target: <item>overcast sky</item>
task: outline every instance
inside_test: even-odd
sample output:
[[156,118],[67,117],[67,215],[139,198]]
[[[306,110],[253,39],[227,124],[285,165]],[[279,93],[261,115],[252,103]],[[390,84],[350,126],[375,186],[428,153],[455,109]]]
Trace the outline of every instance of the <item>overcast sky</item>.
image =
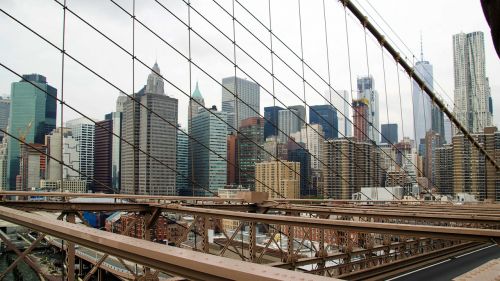
[[[207,106],[216,105],[220,107],[221,87],[218,83],[225,77],[234,75],[232,38],[233,28],[231,18],[223,9],[232,12],[232,1],[213,0],[192,0],[192,6],[225,34],[228,39],[195,12],[191,10],[191,22],[193,29],[220,51],[221,55],[196,34],[192,34],[191,43],[192,58],[208,75],[193,65],[190,72],[186,58],[189,53],[188,29],[181,21],[187,23],[188,8],[182,0],[160,1],[166,8],[151,0],[139,0],[136,5],[137,19],[155,31],[170,47],[137,23],[135,49],[137,58],[151,67],[157,61],[164,77],[173,84],[165,83],[166,94],[179,99],[179,121],[184,127],[187,122],[187,109],[189,93],[198,81]],[[406,136],[413,136],[413,116],[411,102],[411,86],[406,74],[400,71],[400,81],[403,109],[399,105],[397,70],[394,60],[385,54],[385,84],[380,45],[368,33],[368,67],[363,28],[349,12],[347,18],[350,49],[350,59],[347,50],[344,10],[337,0],[325,0],[329,58],[328,62],[322,1],[301,1],[304,61],[315,71],[305,69],[305,79],[313,86],[305,88],[306,103],[311,104],[325,104],[324,94],[328,88],[326,81],[336,90],[351,89],[350,80],[354,89],[356,77],[369,73],[373,75],[380,98],[380,124],[390,121],[399,123]],[[489,77],[494,105],[494,120],[497,125],[500,120],[500,97],[500,61],[494,51],[489,29],[484,18],[479,1],[451,0],[423,1],[358,0],[358,4],[365,9],[412,62],[412,53],[420,58],[420,33],[423,37],[424,59],[430,61],[434,68],[434,87],[451,108],[453,96],[453,66],[452,35],[461,32],[481,31],[485,33],[486,72]],[[271,94],[287,105],[303,104],[304,90],[301,78],[297,74],[302,75],[302,66],[299,59],[274,37],[273,50],[288,66],[275,57],[274,70],[277,80],[273,91],[271,75],[271,56],[267,47],[270,43],[269,32],[236,3],[235,16],[255,37],[236,22],[236,42],[244,51],[237,49],[236,62],[241,69],[236,72],[238,76],[257,81],[261,86],[261,108],[274,104]],[[97,33],[72,14],[68,12],[66,31],[66,52],[97,72],[125,93],[132,94],[132,60],[130,56]],[[45,75],[52,86],[61,89],[61,56],[60,52],[0,12],[0,62],[20,73],[39,73]],[[120,91],[99,78],[71,59],[66,57],[64,89],[64,101],[96,119],[103,119],[105,114],[115,110],[115,101]],[[67,0],[68,7],[130,52],[132,51],[132,19],[110,1]],[[59,47],[62,45],[62,8],[57,2],[50,0],[3,0],[0,8],[18,19]],[[299,12],[297,1],[283,0],[271,0],[272,31],[300,57],[300,40]],[[238,0],[243,5],[265,25],[269,26],[268,1]],[[11,82],[20,80],[5,69],[0,68],[0,95],[9,95]],[[150,70],[137,61],[135,67],[135,92],[145,84]],[[80,116],[66,108],[63,116],[66,121]],[[116,0],[125,9],[131,12],[131,0]],[[386,97],[389,105],[386,111]]]

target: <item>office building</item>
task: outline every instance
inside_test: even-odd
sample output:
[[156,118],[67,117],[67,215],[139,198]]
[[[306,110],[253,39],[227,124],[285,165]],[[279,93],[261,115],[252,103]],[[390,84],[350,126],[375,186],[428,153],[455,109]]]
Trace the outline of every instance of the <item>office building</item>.
[[252,117],[258,117],[260,110],[260,86],[252,81],[233,76],[233,77],[222,78],[222,106],[221,111],[226,112],[228,125],[227,128],[228,133],[236,130],[239,126],[242,120]]
[[453,196],[453,173],[454,175],[453,166],[453,148],[452,144],[446,144],[445,146],[439,147],[435,149],[434,170],[434,185],[437,189],[440,194]]
[[3,141],[0,145],[0,190],[7,190],[7,163],[8,155],[7,146],[8,148],[7,139],[9,138],[5,138],[1,140]]
[[124,104],[122,127],[122,137],[127,141],[142,149],[142,153],[129,145],[122,144],[121,155],[121,193],[132,194],[157,195],[176,195],[176,153],[178,114],[178,100],[165,95],[163,79],[156,73],[160,73],[160,68],[156,62],[153,67],[154,72],[150,73],[146,85],[134,96],[140,103],[147,106],[154,114],[129,98]]
[[288,156],[288,161],[292,162],[296,162],[300,163],[300,198],[309,198],[317,196],[317,188],[312,184],[311,175],[311,156],[309,152],[305,147],[306,145],[303,143],[296,143],[289,140],[287,148]]
[[297,143],[303,143],[305,147],[311,156],[311,168],[314,170],[321,170],[321,156],[325,139],[323,130],[320,124],[313,124],[306,127],[302,127],[300,131],[292,135]]
[[452,140],[452,135],[453,137],[452,130],[452,125],[450,120],[445,114],[444,117],[444,142],[448,144],[451,144]]
[[381,130],[382,138],[381,136],[382,142],[381,140],[382,143],[391,144],[396,144],[398,141],[398,125],[395,123],[391,124],[382,124],[381,126]]
[[238,137],[236,133],[230,132],[227,136],[227,155],[226,159],[228,160],[227,169],[227,185],[234,186],[239,184],[239,175],[240,175],[238,155]]
[[93,193],[108,193],[119,192],[119,190],[114,190],[112,186],[112,172],[113,134],[112,136],[113,128],[113,119],[106,119],[101,121],[96,122],[95,130],[94,143],[94,181],[92,187]]
[[[52,157],[46,159],[48,160],[47,169],[47,175],[45,179],[55,181],[63,179],[72,181],[76,180],[80,180],[81,177],[78,171],[80,171],[80,148],[79,141],[73,138],[71,130],[67,128],[59,128],[61,127],[55,129],[49,134],[45,136],[45,145],[47,149],[47,153]],[[62,160],[64,164],[63,166],[59,161],[61,160],[61,133],[62,131],[63,149],[63,155]]]
[[305,109],[304,105],[292,105],[294,106],[289,106],[286,108],[293,110],[297,113],[297,116],[298,128],[301,128],[307,122],[306,115],[306,107]]
[[189,120],[191,120],[197,115],[199,111],[205,107],[205,104],[204,99],[199,89],[199,86],[197,81],[195,88],[195,89],[192,94],[189,103],[189,109],[188,124],[190,124]]
[[17,177],[16,182],[16,191],[34,191],[40,189],[40,180],[45,178],[46,172],[46,147],[42,144],[33,143],[31,144],[24,144],[21,146],[20,161],[20,165],[19,169],[20,173]]
[[333,139],[338,138],[339,134],[338,133],[338,125],[337,110],[333,106],[329,105],[315,105],[311,106],[310,105],[309,122],[311,124],[320,124],[324,132],[324,137],[327,139]]
[[264,122],[263,118],[256,117],[252,117],[241,121],[240,133],[238,140],[239,150],[239,155],[240,179],[239,183],[243,188],[247,188],[253,191],[255,190],[255,164],[263,161],[263,155],[265,152],[263,151],[264,137]]
[[294,109],[285,109],[279,111],[279,124],[278,141],[283,143],[287,143],[290,136],[294,133],[299,131],[301,127],[299,127],[300,121],[298,117],[299,113]]
[[274,136],[278,136],[279,120],[279,111],[284,109],[282,107],[276,106],[273,106],[269,107],[265,107],[264,110],[264,116],[265,120],[264,129],[264,139],[266,139],[269,137]]
[[72,120],[66,122],[66,126],[71,132],[74,139],[78,142],[79,162],[80,180],[83,180],[87,182],[87,188],[92,188],[93,181],[94,175],[94,149],[95,145],[94,141],[95,133],[95,126],[94,122],[83,117]]
[[380,153],[377,148],[370,143],[363,142],[359,142],[351,138],[341,138],[325,141],[323,148],[323,182],[322,186],[324,198],[343,199],[350,199],[354,193],[359,192],[361,187],[376,186],[381,186],[383,179],[382,174]]
[[352,137],[352,121],[351,106],[349,103],[350,99],[349,91],[343,90],[335,91],[331,90],[326,92],[327,100],[333,105],[337,112],[338,128],[338,137]]
[[491,99],[487,76],[486,75],[484,37],[484,33],[479,31],[470,33],[461,33],[453,35],[454,85],[454,101],[455,105],[454,112],[459,122],[468,130],[475,133],[481,133],[485,127],[491,126],[492,122],[492,116]]
[[353,108],[353,119],[354,135],[354,139],[358,141],[367,141],[370,136],[369,131],[370,133],[369,119],[370,111],[368,104],[368,100],[364,99],[359,99],[357,100],[353,100],[352,104]]
[[[9,121],[10,107],[11,101],[9,97],[1,97],[0,95],[0,128],[4,130],[6,130]],[[0,131],[0,142],[4,137],[4,133]]]
[[358,77],[357,81],[358,97],[359,100],[365,100],[368,107],[368,115],[364,117],[367,119],[368,125],[368,138],[376,143],[380,142],[379,134],[380,136],[379,119],[379,100],[378,93],[375,89],[375,83],[373,77],[369,76],[369,77]]
[[300,163],[288,161],[271,161],[267,162],[256,163],[256,191],[261,192],[267,192],[270,199],[280,198],[295,199],[300,198]]
[[[413,80],[412,85],[412,99],[413,109],[414,127],[415,125],[414,131],[417,148],[421,147],[422,139],[425,139],[426,132],[432,130],[432,117],[437,114],[433,108],[430,98],[421,88],[417,82]],[[416,63],[414,68],[417,75],[424,81],[426,86],[433,90],[433,66],[427,61],[423,60],[422,56],[420,60]]]
[[267,138],[264,144],[264,150],[266,151],[263,155],[263,161],[267,161],[265,162],[272,161],[278,159],[283,160],[287,160],[287,143],[281,142],[279,141],[277,137],[270,137],[268,138]]
[[[121,187],[121,175],[120,171],[121,167],[121,152],[122,142],[120,138],[122,137],[122,111],[117,111],[105,115],[105,119],[111,121],[111,127],[112,131],[111,140],[111,187],[115,190],[119,192]],[[122,144],[130,147],[130,144],[124,143]]]
[[[56,120],[56,105],[57,90],[48,84],[44,76],[37,74],[30,74],[28,75],[23,75],[23,80],[11,84],[11,105],[9,119],[9,133],[18,138],[23,139],[27,143],[32,143],[43,144],[45,135],[49,133],[55,128]],[[8,138],[7,183],[9,189],[14,189],[16,186],[16,177],[19,175],[20,143],[12,138]],[[33,86],[34,83],[37,87]]]
[[176,165],[177,169],[176,180],[177,195],[185,195],[189,194],[190,180],[189,170],[188,165],[188,147],[189,139],[185,132],[181,128],[177,134],[177,142]]
[[212,192],[216,193],[218,189],[225,188],[227,177],[227,168],[228,164],[225,158],[227,154],[227,127],[223,120],[226,120],[227,116],[226,112],[218,111],[214,105],[211,109],[201,110],[192,120],[192,137],[200,142],[193,142],[193,156],[194,182],[197,184],[193,187],[196,196],[213,196]]

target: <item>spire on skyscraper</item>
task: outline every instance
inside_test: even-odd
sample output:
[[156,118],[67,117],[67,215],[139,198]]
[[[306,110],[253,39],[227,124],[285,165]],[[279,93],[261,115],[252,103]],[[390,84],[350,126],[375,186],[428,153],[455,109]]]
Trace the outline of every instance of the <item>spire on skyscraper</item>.
[[420,43],[421,47],[420,45],[421,49],[420,47],[421,51],[421,61],[425,60],[423,58],[423,45],[422,32],[420,32]]
[[146,87],[146,94],[155,94],[164,95],[164,82],[161,76],[160,77],[161,72],[157,62],[156,61],[152,69],[153,71],[149,74]]

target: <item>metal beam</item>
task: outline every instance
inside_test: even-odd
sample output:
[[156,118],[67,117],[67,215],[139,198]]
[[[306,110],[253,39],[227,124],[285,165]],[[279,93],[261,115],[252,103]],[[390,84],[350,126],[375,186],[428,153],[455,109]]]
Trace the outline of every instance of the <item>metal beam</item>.
[[72,211],[91,211],[95,212],[108,211],[114,211],[145,212],[150,208],[150,204],[138,203],[103,203],[81,202],[68,202],[34,201],[0,201],[0,205],[11,208],[33,211],[39,210],[48,211],[58,211],[56,212],[65,211],[69,212]]
[[4,220],[58,237],[86,247],[94,249],[175,275],[196,280],[232,280],[237,276],[239,280],[261,280],[265,281],[278,280],[332,280],[327,278],[250,263],[225,258],[151,242],[90,228],[83,225],[73,224],[49,218],[4,207],[0,207],[0,219]]
[[87,198],[109,198],[124,199],[147,200],[153,200],[176,201],[193,201],[216,202],[243,202],[243,199],[239,198],[231,198],[209,197],[200,197],[178,196],[161,196],[141,195],[119,194],[112,194],[90,193],[77,193],[55,192],[36,192],[14,191],[0,191],[0,196],[25,196],[48,197],[61,197],[70,198],[74,197]]
[[162,207],[166,210],[178,213],[187,213],[197,215],[208,215],[212,217],[245,221],[253,221],[263,223],[316,228],[321,229],[331,229],[372,233],[380,233],[402,235],[412,237],[424,237],[439,238],[451,240],[480,241],[485,242],[500,241],[500,230],[469,228],[415,225],[365,222],[323,219],[304,217],[298,217],[252,213],[245,213],[222,210],[207,209],[191,207],[188,207],[172,204]]
[[386,211],[377,209],[373,210],[365,210],[357,208],[348,208],[350,209],[341,208],[311,207],[292,205],[279,205],[281,206],[271,207],[268,209],[286,212],[295,211],[306,213],[330,215],[343,215],[359,217],[367,217],[391,219],[397,219],[420,220],[446,222],[460,222],[471,223],[494,224],[500,224],[500,216],[494,215],[489,216],[485,215],[471,214],[455,214],[449,211],[446,213],[427,212],[410,211],[406,212],[402,210],[396,211]]

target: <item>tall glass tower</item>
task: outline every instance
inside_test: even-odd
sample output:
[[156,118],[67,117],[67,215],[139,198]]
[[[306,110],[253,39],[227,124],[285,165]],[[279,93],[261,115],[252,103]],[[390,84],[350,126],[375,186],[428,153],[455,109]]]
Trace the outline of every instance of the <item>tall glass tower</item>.
[[[23,75],[23,80],[11,84],[11,108],[9,118],[9,133],[18,138],[24,138],[26,143],[34,143],[43,144],[45,135],[49,133],[55,128],[56,122],[56,105],[57,90],[48,84],[45,77],[39,74],[30,74],[28,75]],[[16,178],[19,174],[20,143],[12,138],[8,138],[7,180],[8,189],[14,189],[16,185]]]
[[233,76],[233,77],[222,78],[222,85],[224,86],[222,89],[222,106],[221,111],[226,112],[227,116],[227,121],[231,126],[227,126],[227,132],[234,132],[234,128],[239,128],[241,121],[251,117],[258,117],[260,110],[260,86],[252,81]]

